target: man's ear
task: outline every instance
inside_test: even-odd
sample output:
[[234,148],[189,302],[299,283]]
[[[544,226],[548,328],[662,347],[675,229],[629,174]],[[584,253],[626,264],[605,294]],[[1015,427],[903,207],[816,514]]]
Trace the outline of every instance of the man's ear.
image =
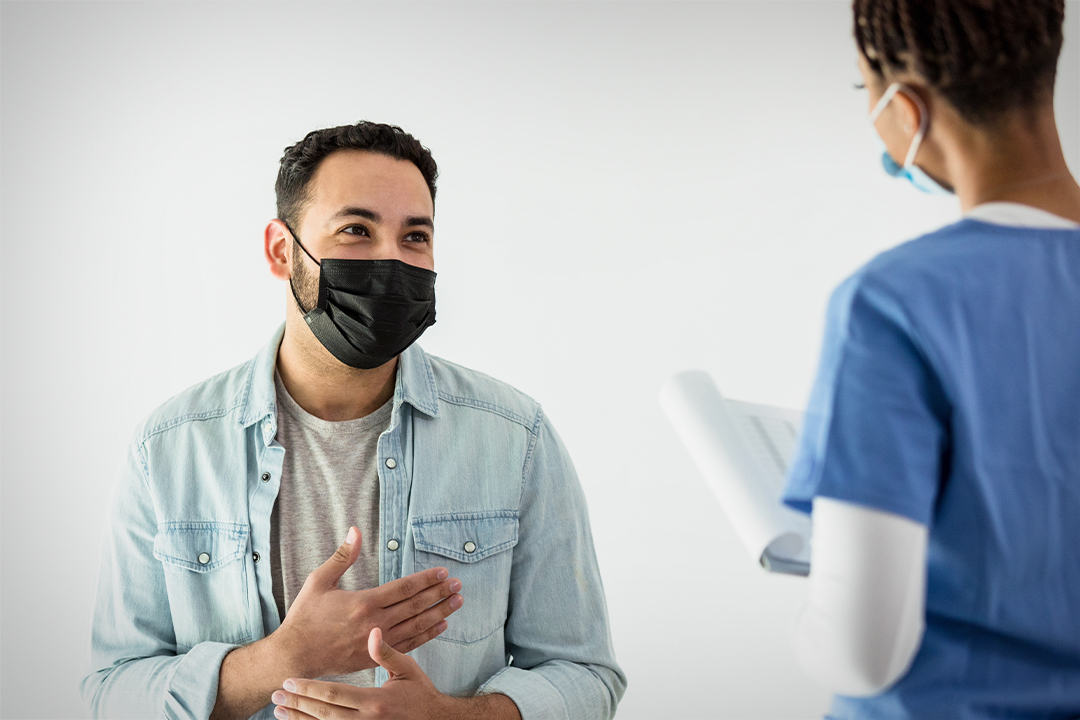
[[291,276],[291,249],[293,238],[281,220],[275,218],[267,224],[264,234],[264,245],[265,255],[272,275],[279,280],[289,280]]

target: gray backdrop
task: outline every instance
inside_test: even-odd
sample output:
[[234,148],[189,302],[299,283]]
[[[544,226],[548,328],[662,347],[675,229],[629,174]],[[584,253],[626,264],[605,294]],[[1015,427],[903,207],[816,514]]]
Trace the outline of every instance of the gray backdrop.
[[[285,286],[271,279],[262,260],[261,231],[273,212],[273,183],[281,150],[312,129],[365,118],[401,124],[432,148],[442,170],[438,207],[439,322],[421,339],[425,349],[509,381],[543,402],[575,458],[588,497],[619,657],[631,680],[620,718],[793,718],[820,715],[828,698],[797,671],[787,633],[804,588],[800,579],[766,576],[748,559],[662,415],[655,397],[662,380],[682,368],[704,367],[729,396],[794,407],[802,406],[812,377],[827,294],[843,277],[882,249],[956,218],[953,200],[926,197],[883,175],[867,131],[865,95],[851,86],[858,79],[847,1],[816,2],[399,4],[363,3],[10,3],[2,5],[2,296],[2,593],[0,714],[7,718],[83,716],[77,693],[105,506],[126,439],[138,420],[172,393],[253,356],[283,317]],[[1080,170],[1080,71],[1077,4],[1072,2],[1058,100],[1060,123],[1072,167]]]

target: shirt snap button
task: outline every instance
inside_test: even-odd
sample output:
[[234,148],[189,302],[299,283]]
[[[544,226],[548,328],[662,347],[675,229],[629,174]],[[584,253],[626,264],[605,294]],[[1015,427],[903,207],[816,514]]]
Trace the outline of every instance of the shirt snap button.
[[260,559],[260,554],[257,552],[253,552],[252,558],[255,563],[258,563]]
[[264,472],[263,474],[262,472],[261,478],[262,482],[267,482],[269,481],[271,476],[268,472]]
[[395,469],[397,464],[395,458],[388,458],[385,462],[386,467],[390,469]]
[[464,544],[464,549],[466,553],[473,553],[476,549],[476,545],[473,541],[469,541]]
[[399,547],[399,543],[396,539],[392,539],[388,541],[387,546],[388,550],[392,551],[396,551]]
[[210,563],[211,556],[207,553],[204,552],[199,554],[198,558],[198,562],[204,565]]

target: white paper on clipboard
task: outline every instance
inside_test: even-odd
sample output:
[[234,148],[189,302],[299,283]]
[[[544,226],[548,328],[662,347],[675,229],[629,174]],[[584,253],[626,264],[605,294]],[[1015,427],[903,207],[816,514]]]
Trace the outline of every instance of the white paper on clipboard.
[[688,371],[675,375],[661,388],[660,401],[673,425],[750,555],[768,571],[807,576],[810,565],[810,518],[783,506],[781,500],[787,468],[794,451],[796,438],[802,422],[802,412],[724,399],[709,374],[699,371]]

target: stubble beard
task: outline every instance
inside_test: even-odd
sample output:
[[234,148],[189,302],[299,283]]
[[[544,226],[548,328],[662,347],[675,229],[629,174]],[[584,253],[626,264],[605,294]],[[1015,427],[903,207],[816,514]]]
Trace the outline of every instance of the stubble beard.
[[292,274],[290,278],[295,293],[294,303],[298,297],[302,306],[298,308],[302,316],[316,307],[319,293],[319,282],[318,277],[310,272],[306,265],[303,252],[294,239],[293,252],[294,261]]

